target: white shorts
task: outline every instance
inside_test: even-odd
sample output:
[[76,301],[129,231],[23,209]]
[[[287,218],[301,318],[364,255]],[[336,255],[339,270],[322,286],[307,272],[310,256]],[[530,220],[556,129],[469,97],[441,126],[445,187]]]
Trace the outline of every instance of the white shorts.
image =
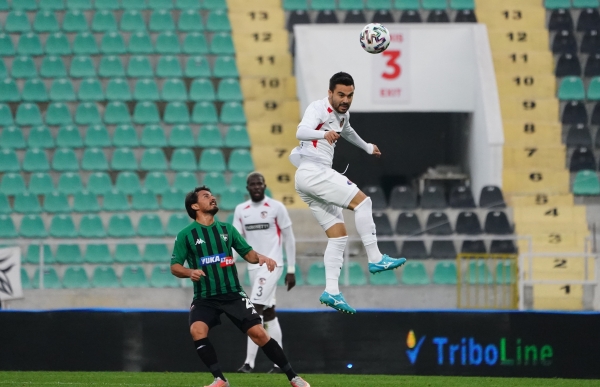
[[283,267],[279,266],[275,268],[273,272],[268,271],[266,264],[265,264],[255,269],[248,271],[251,285],[252,283],[252,290],[250,294],[250,298],[253,303],[265,306],[266,309],[274,306],[276,302],[275,294],[276,292],[277,284],[283,272]]
[[333,169],[323,165],[304,161],[300,165],[295,174],[295,188],[302,200],[308,204],[315,217],[324,230],[328,229],[336,223],[344,223],[342,212],[342,208],[347,208],[350,202],[359,191],[358,187],[346,177]]

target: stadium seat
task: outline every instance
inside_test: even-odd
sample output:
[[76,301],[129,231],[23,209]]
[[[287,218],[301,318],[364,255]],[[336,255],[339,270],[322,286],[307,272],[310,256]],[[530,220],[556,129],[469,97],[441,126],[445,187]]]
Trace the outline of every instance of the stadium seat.
[[187,214],[173,214],[169,217],[166,229],[166,234],[169,236],[176,236],[181,230],[189,225],[191,221]]
[[105,99],[103,90],[101,85],[98,79],[92,78],[88,78],[80,82],[79,87],[78,97],[80,101],[100,101]]
[[193,10],[198,11],[201,7],[201,2],[200,2],[196,0],[176,0],[176,7],[177,9],[186,10]]
[[233,125],[228,128],[224,141],[224,146],[234,148],[250,148],[250,139],[247,130],[245,126],[237,125]]
[[78,264],[83,263],[83,259],[79,245],[75,244],[60,244],[57,248],[55,256],[55,261],[60,264]]
[[400,256],[409,259],[426,259],[429,255],[427,252],[424,242],[419,240],[420,241],[405,241],[402,243],[402,247],[400,252]]
[[185,196],[184,192],[188,192],[197,185],[192,186],[188,186],[183,189],[172,188],[162,193],[161,209],[169,211],[180,211],[183,207],[183,203]]
[[[37,7],[35,0],[24,0],[20,1],[17,1],[13,2],[12,7],[13,10],[20,11],[34,11],[38,8]],[[3,10],[8,10],[8,4],[6,4],[6,7],[2,7]]]
[[[158,203],[155,194],[150,191],[145,189],[142,189],[132,195],[132,210],[149,211],[154,211],[159,209]],[[152,223],[144,215],[140,221],[138,232],[141,236],[144,232],[144,236],[150,236],[146,234],[154,232],[161,236],[163,235],[162,226],[158,228],[153,229],[148,227],[148,223]],[[160,225],[160,219],[156,218],[159,223]]]
[[26,13],[18,10],[13,10],[6,15],[4,27],[4,31],[11,33],[25,33],[31,31],[31,26]]
[[131,172],[119,172],[115,184],[115,189],[127,195],[131,195],[141,190],[141,185],[140,180],[137,173]]
[[86,133],[85,145],[88,147],[110,147],[111,143],[108,131],[104,125],[92,125],[87,128]]
[[184,101],[188,100],[187,90],[182,80],[177,78],[174,78],[163,81],[161,92],[161,99],[165,101]]
[[430,257],[436,259],[452,259],[456,258],[457,253],[453,241],[449,241],[433,240],[431,247]]
[[[143,256],[143,261],[149,263],[161,263],[170,262],[171,254],[165,244],[146,244]],[[168,273],[172,276],[170,272]]]
[[91,287],[91,285],[84,268],[80,266],[72,266],[67,268],[64,274],[62,283],[64,288],[71,289],[80,289],[87,288]]
[[34,31],[42,33],[55,32],[59,31],[60,27],[58,21],[55,16],[53,12],[46,10],[47,11],[38,12],[35,17],[34,21],[33,26]]
[[143,10],[147,9],[147,2],[144,0],[129,0],[127,1],[122,1],[121,5],[123,9],[128,10]]
[[179,54],[181,51],[181,47],[178,39],[178,35],[170,31],[166,31],[159,34],[156,40],[156,45],[155,49],[158,54]]
[[73,53],[79,55],[94,55],[99,53],[98,46],[94,37],[91,33],[87,32],[79,32],[75,37],[73,44]]
[[466,254],[483,254],[487,253],[487,249],[485,244],[483,240],[464,240],[461,246],[461,253]]
[[568,147],[586,147],[591,148],[593,145],[592,139],[589,128],[585,125],[579,124],[569,128],[565,142]]
[[484,208],[505,208],[506,206],[503,195],[499,187],[495,186],[484,186],[481,191],[480,196],[479,203],[479,207]]
[[325,267],[323,262],[315,262],[310,265],[307,275],[307,284],[314,286],[320,286],[325,285]]
[[[104,122],[108,124],[129,124],[131,121],[131,117],[127,105],[121,101],[114,101],[107,103],[105,111]],[[118,141],[113,144],[117,145]]]
[[208,13],[208,16],[206,24],[206,29],[211,32],[231,32],[231,27],[228,16],[226,11],[220,10],[216,10]]
[[123,273],[121,277],[121,285],[126,288],[135,288],[148,287],[149,285],[142,266],[136,265],[130,265],[125,267]]
[[146,175],[144,183],[144,188],[155,194],[162,194],[169,189],[170,185],[166,176],[163,172],[151,172]]
[[32,283],[24,267],[21,267],[21,283],[22,289],[26,290],[28,289],[32,289],[33,287]]
[[94,194],[98,195],[102,195],[110,191],[113,187],[112,183],[109,176],[106,172],[95,172],[90,175],[88,181],[87,186],[87,190]]
[[26,151],[22,167],[24,171],[31,172],[36,172],[40,171],[42,172],[47,171],[50,169],[48,160],[44,151],[37,148],[29,149]]
[[167,143],[166,136],[162,127],[158,125],[146,125],[142,131],[141,144],[144,147],[166,147]]
[[373,213],[373,218],[378,234],[382,236],[389,236],[393,235],[393,233],[389,219],[386,213],[380,212]]
[[429,23],[449,23],[450,21],[449,17],[446,11],[444,10],[433,10],[429,12],[427,19],[428,24]]
[[68,10],[64,15],[62,26],[63,31],[71,33],[88,31],[88,25],[84,13],[78,10]]
[[188,9],[181,12],[179,17],[178,24],[178,31],[183,32],[204,31],[204,27],[202,19],[200,13],[192,9]]
[[187,106],[185,102],[169,102],[165,108],[163,121],[168,124],[186,124],[190,122],[190,115]]
[[19,56],[14,59],[12,63],[12,78],[37,78],[37,69],[32,57],[28,56]]
[[106,98],[111,101],[127,101],[132,99],[132,95],[127,81],[119,78],[115,78],[110,80],[107,85],[106,92]]
[[162,9],[152,11],[150,15],[149,26],[149,30],[153,32],[171,31],[175,31],[175,23],[171,15],[170,11]]
[[234,173],[231,177],[229,186],[239,190],[243,192],[246,191],[246,187],[247,183],[246,181],[247,177],[248,174],[243,172],[239,172],[238,173]]
[[180,63],[177,57],[173,56],[162,56],[158,61],[156,72],[157,77],[165,77],[163,78],[172,77],[178,77],[178,78],[183,76],[183,71],[181,67]]
[[[347,285],[354,286],[361,286],[367,284],[367,278],[364,271],[359,263],[355,261],[349,261],[348,264],[349,277],[349,281]],[[340,276],[340,281],[343,285],[345,282],[345,276],[344,272],[345,268],[342,268],[342,272]]]
[[204,55],[209,53],[208,43],[207,42],[204,34],[200,32],[189,32],[185,37],[183,41],[182,52],[189,55]]
[[39,202],[37,196],[28,192],[22,192],[15,195],[13,206],[13,210],[18,213],[23,213],[28,214],[37,213],[41,212],[41,207]]
[[[125,77],[125,71],[121,60],[118,56],[110,55],[106,55],[101,58],[98,70],[99,77],[111,78],[118,77]],[[107,94],[108,96],[108,89]]]
[[576,8],[599,8],[600,4],[598,0],[573,0],[573,7]]
[[562,30],[557,32],[552,42],[552,50],[554,54],[560,54],[569,53],[574,55],[577,54],[577,43],[573,34],[570,30]]
[[73,238],[77,237],[77,233],[75,227],[72,217],[69,215],[60,214],[53,217],[50,224],[49,233],[50,236],[58,238]]
[[232,187],[230,187],[220,192],[220,199],[218,202],[220,208],[226,211],[233,211],[237,205],[245,201],[244,192],[239,190]]
[[424,265],[420,262],[408,262],[403,266],[402,275],[402,283],[406,285],[429,285],[430,281]]
[[164,153],[162,149],[156,148],[150,148],[143,151],[142,156],[140,163],[140,168],[147,171],[154,170],[159,170],[163,171],[168,169],[168,164]]
[[170,147],[171,146],[176,148],[181,147],[189,147],[190,145],[195,143],[194,136],[191,129],[189,125],[176,125],[171,128],[171,130],[168,142]]
[[92,0],[67,0],[67,9],[82,10],[87,10],[92,9]]
[[490,246],[490,254],[517,254],[517,248],[512,240],[492,240]]
[[335,24],[339,23],[339,21],[336,14],[333,10],[322,10],[318,12],[315,22],[318,24]]
[[587,94],[587,100],[590,101],[596,101],[600,100],[600,77],[594,77],[591,81],[588,87]]
[[448,217],[445,213],[441,212],[431,212],[428,217],[425,228],[427,235],[439,235],[441,236],[446,235],[451,235],[453,232]]
[[113,153],[111,164],[111,169],[116,170],[133,171],[138,169],[138,166],[136,158],[133,152],[130,148],[117,148]]
[[56,145],[59,147],[68,148],[79,148],[83,146],[83,141],[79,130],[77,126],[71,125],[62,125],[59,129],[56,141]]
[[31,128],[29,135],[28,142],[28,147],[41,149],[52,148],[54,147],[54,139],[48,127],[42,125]]
[[286,11],[303,10],[307,10],[308,8],[308,1],[306,0],[283,0],[283,9]]
[[362,188],[364,193],[371,198],[373,210],[385,210],[387,207],[387,203],[384,192],[380,186],[366,186]]
[[545,8],[550,9],[561,9],[559,8],[567,9],[571,7],[571,1],[569,0],[544,0],[544,4]]
[[362,11],[363,10],[349,10],[346,14],[344,21],[345,24],[358,24],[356,23],[362,24],[367,23],[366,17]]
[[[219,195],[227,189],[227,184],[224,176],[222,173],[213,172],[207,173],[204,177],[202,184],[207,186],[211,189],[213,193]],[[185,191],[189,191],[189,188]]]
[[192,101],[215,101],[216,97],[215,91],[213,86],[209,79],[199,78],[192,81],[190,88],[190,94],[189,96]]
[[582,9],[577,21],[577,31],[587,31],[596,30],[600,22],[600,14],[597,9],[591,8]]
[[47,289],[61,289],[61,283],[56,272],[56,270],[52,267],[44,267],[43,272],[43,283],[40,283],[40,278],[39,267],[35,272],[32,282],[33,288],[36,289],[42,288]]
[[104,194],[103,201],[102,209],[105,211],[115,212],[116,211],[130,211],[130,206],[126,194],[116,189],[114,189]]
[[392,189],[390,196],[390,208],[397,210],[397,209],[404,210],[412,210],[417,208],[417,195],[414,191],[410,186],[397,186]]
[[458,214],[455,231],[457,234],[470,235],[480,235],[483,231],[481,227],[477,213],[470,211],[463,211]]
[[503,211],[490,211],[486,217],[484,229],[486,233],[500,235],[511,234],[513,230],[509,223],[508,219],[506,215]]
[[75,91],[73,86],[71,80],[65,78],[61,79],[54,79],[51,85],[49,94],[51,101],[76,101],[76,96]]
[[135,129],[129,124],[121,125],[116,127],[113,138],[113,144],[118,147],[135,147],[139,146],[139,143]]
[[385,271],[381,272],[376,275],[370,276],[369,279],[371,285],[382,286],[393,286],[398,285],[398,280],[394,271],[390,270],[391,271]]
[[464,209],[476,208],[472,193],[470,188],[465,186],[460,185],[452,188],[450,194],[449,200],[449,204],[451,208]]
[[59,102],[54,102],[49,104],[46,113],[46,123],[49,125],[63,125],[72,124],[73,120],[69,108],[65,103]]
[[49,213],[66,213],[71,212],[71,208],[69,204],[67,196],[65,194],[58,192],[53,192],[53,193],[45,195],[44,200],[44,210]]
[[142,262],[142,258],[140,253],[139,248],[136,244],[117,244],[115,250],[115,255],[114,257],[115,263],[137,263]]
[[433,283],[440,285],[456,285],[457,281],[457,273],[456,266],[454,262],[438,262],[434,268],[433,277]]
[[254,171],[254,164],[251,155],[249,151],[245,149],[235,149],[230,155],[228,166],[228,170],[235,172],[246,172],[248,173]]
[[[1,192],[7,195],[14,195],[18,193],[22,192],[26,190],[24,180],[21,174],[13,173],[4,173],[0,181],[0,192]],[[0,170],[6,172],[4,169],[5,166],[3,157],[4,151],[3,149],[0,153]],[[33,174],[32,178],[37,174]],[[18,162],[16,163],[17,167],[18,167]]]
[[220,56],[216,58],[213,74],[214,76],[219,78],[226,77],[238,77],[239,75],[235,59],[230,56]]
[[217,93],[217,100],[224,101],[242,101],[243,97],[240,85],[237,79],[222,79],[219,83]]
[[585,100],[585,91],[583,83],[581,79],[577,77],[566,77],[562,79],[557,95],[560,100]]
[[457,23],[477,23],[477,18],[474,11],[472,10],[458,10],[455,15],[454,22]]
[[[4,79],[4,78],[8,77],[8,71],[5,63],[3,62],[5,61],[0,61],[0,79]],[[13,66],[13,73],[15,69]]]
[[593,153],[591,149],[583,147],[575,149],[572,154],[570,160],[569,164],[569,168],[570,172],[577,172],[581,170],[594,170],[596,167],[596,160]]
[[600,53],[600,38],[598,34],[598,30],[591,30],[584,33],[580,48],[580,53],[587,54],[596,54]]
[[594,170],[581,170],[577,172],[573,185],[573,193],[576,195],[600,195],[600,182]]
[[42,60],[40,68],[40,75],[45,78],[61,78],[67,76],[67,71],[63,61],[60,57],[51,55],[46,55]]
[[220,122],[226,124],[246,124],[246,118],[242,104],[235,102],[225,102],[222,107],[220,118]]
[[[186,60],[185,73],[185,77],[193,78],[204,77],[211,77],[211,70],[209,64],[207,60],[204,56],[191,56]],[[237,76],[237,69],[234,61],[233,66],[235,70],[235,75],[232,76]],[[216,61],[219,62],[224,57],[218,57]],[[215,65],[216,69],[221,67],[217,65]],[[230,68],[232,63],[228,62]]]
[[133,116],[133,121],[137,124],[148,124],[159,123],[160,119],[157,107],[153,102],[147,101],[142,102],[138,102],[135,106]]
[[94,269],[92,280],[91,284],[93,288],[116,288],[120,287],[120,283],[112,266],[99,266]]
[[135,232],[131,220],[128,215],[122,214],[116,214],[111,216],[108,227],[108,236],[112,237],[123,238],[130,238],[135,236]]
[[81,164],[81,168],[86,171],[103,171],[108,170],[108,162],[104,153],[101,149],[97,148],[86,148],[84,151]]
[[416,236],[422,234],[422,228],[418,218],[414,213],[410,212],[404,212],[399,215],[398,219],[396,224],[395,233],[399,235]]
[[83,238],[106,238],[106,233],[103,224],[99,216],[95,214],[87,214],[82,216],[79,227],[79,236]]
[[227,10],[227,1],[225,0],[204,0],[203,5],[203,9],[208,10]]
[[[210,46],[210,53],[217,55],[233,55],[235,52],[235,50],[230,33],[220,32],[214,34]],[[201,54],[201,52],[197,52]]]
[[130,54],[138,55],[151,54],[155,52],[154,47],[151,38],[146,31],[138,31],[130,35],[128,50]]
[[57,191],[68,195],[72,195],[79,191],[84,189],[83,186],[80,175],[76,173],[68,172],[69,173],[64,173],[60,175],[57,187]]
[[175,150],[172,155],[171,162],[171,169],[177,171],[195,171],[197,163],[194,154],[192,150],[187,148],[181,148]]
[[143,16],[141,12],[137,10],[125,10],[121,17],[120,26],[120,30],[125,32],[146,31],[146,25]]
[[5,78],[0,84],[0,102],[15,102],[20,101],[21,97],[15,80],[10,78]]
[[555,73],[556,77],[577,77],[581,76],[581,65],[578,56],[566,53],[568,54],[562,54],[559,58],[556,66]]
[[180,287],[180,283],[175,276],[173,276],[170,269],[170,265],[157,265],[153,268],[150,279],[150,283],[151,287],[158,288],[175,288]]
[[507,261],[497,262],[495,269],[495,282],[498,284],[511,284],[517,281],[516,275],[517,271],[514,261],[506,260]]
[[570,13],[567,9],[560,8],[553,10],[550,14],[550,18],[548,24],[548,29],[551,31],[569,30],[573,30],[574,23]]
[[42,172],[34,173],[30,176],[28,191],[35,195],[43,195],[48,194],[54,191],[54,185],[53,181],[51,177],[48,173]]
[[485,260],[477,260],[474,262],[469,262],[467,276],[469,284],[489,284],[493,283],[493,276],[489,269]]
[[123,38],[120,32],[112,31],[104,34],[102,37],[100,45],[100,51],[104,54],[111,54],[118,55],[125,54],[127,51]]
[[179,190],[183,192],[188,192],[193,188],[198,186],[198,181],[194,173],[184,172],[180,172],[175,175],[175,180],[173,186],[174,189]]
[[600,76],[600,54],[596,54],[588,56],[584,70],[584,77],[595,77]]
[[0,172],[16,172],[20,170],[19,162],[16,154],[14,150],[10,149],[0,149]]
[[15,53],[15,48],[10,36],[10,35],[4,33],[0,33],[0,56],[13,56]]
[[0,238],[7,239],[17,238],[17,232],[14,224],[12,218],[8,215],[0,214]]
[[221,150],[212,148],[208,148],[203,151],[200,158],[199,165],[199,170],[206,172],[222,172],[226,170],[225,160],[223,154]]
[[96,195],[88,191],[77,192],[74,196],[73,207],[74,212],[86,213],[91,212],[96,212],[100,211],[100,207]]
[[133,97],[134,100],[143,101],[156,101],[160,100],[158,86],[154,79],[138,79],[135,84],[134,88]]
[[95,12],[92,20],[92,24],[91,28],[93,32],[104,32],[117,31],[118,27],[116,19],[112,12],[108,10],[103,10],[101,11],[97,11]]
[[444,189],[437,186],[430,186],[425,188],[422,194],[421,199],[421,208],[426,209],[445,209],[447,206]]
[[388,24],[395,23],[396,21],[393,15],[390,11],[389,8],[387,9],[379,9],[375,11],[371,20],[372,23]]
[[3,193],[0,192],[0,214],[9,214],[13,211],[9,203],[7,196]]
[[60,172],[69,171],[77,171],[79,168],[79,164],[75,152],[71,149],[65,148],[57,149],[54,153],[52,164],[52,169]]

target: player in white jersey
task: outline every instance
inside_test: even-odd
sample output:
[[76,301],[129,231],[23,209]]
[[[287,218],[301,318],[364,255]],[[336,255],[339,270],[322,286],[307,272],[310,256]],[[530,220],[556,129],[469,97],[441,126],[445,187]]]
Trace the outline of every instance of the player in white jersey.
[[380,252],[377,245],[376,231],[372,215],[372,201],[356,185],[343,175],[332,169],[333,158],[336,141],[342,137],[352,144],[377,157],[382,155],[377,145],[367,143],[358,135],[350,125],[348,112],[354,95],[354,81],[349,74],[342,72],[333,75],[329,84],[328,97],[311,103],[306,110],[302,120],[298,126],[296,136],[301,144],[292,150],[289,160],[298,168],[295,175],[295,187],[302,200],[307,203],[328,237],[328,243],[324,255],[324,261],[326,277],[326,288],[320,298],[320,302],[342,312],[355,313],[355,309],[349,306],[339,290],[338,282],[343,262],[343,254],[348,238],[341,209],[347,208],[355,212],[356,227],[368,255],[369,271],[374,274],[383,271],[397,268],[406,262],[405,258],[392,258]]
[[[263,321],[266,330],[272,338],[282,345],[282,333],[275,310],[275,296],[277,283],[282,273],[284,264],[283,259],[282,246],[285,250],[288,266],[285,281],[289,292],[295,285],[295,240],[289,215],[284,205],[280,202],[265,196],[266,185],[263,174],[255,172],[249,175],[247,179],[247,189],[251,199],[238,205],[235,210],[233,225],[257,251],[262,252],[276,261],[277,265],[276,269],[270,272],[260,265],[254,264],[248,264],[249,275],[252,286],[250,298]],[[243,365],[237,372],[251,373],[254,368],[258,347],[252,340],[248,340],[247,347],[247,357]],[[282,372],[276,364],[270,372]]]

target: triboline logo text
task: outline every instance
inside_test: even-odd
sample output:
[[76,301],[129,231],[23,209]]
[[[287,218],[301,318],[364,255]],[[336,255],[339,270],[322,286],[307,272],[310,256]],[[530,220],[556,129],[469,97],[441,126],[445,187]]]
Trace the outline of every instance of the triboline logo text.
[[[457,342],[453,342],[447,337],[434,337],[427,343],[432,345],[437,355],[437,365],[478,366],[484,364],[490,366],[548,366],[552,364],[553,350],[551,345],[538,345],[524,342],[520,337],[513,341],[509,341],[504,337],[500,338],[497,343],[480,343],[473,337],[463,337]],[[411,364],[415,364],[420,350],[426,341],[426,336],[422,336],[417,340],[414,331],[410,330],[407,337],[407,348],[406,353]]]

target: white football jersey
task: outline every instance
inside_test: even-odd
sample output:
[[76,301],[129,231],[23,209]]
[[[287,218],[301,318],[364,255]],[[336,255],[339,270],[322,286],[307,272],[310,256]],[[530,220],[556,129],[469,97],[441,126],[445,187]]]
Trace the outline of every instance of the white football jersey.
[[[282,203],[266,196],[261,202],[255,202],[249,200],[238,205],[235,210],[233,225],[244,237],[250,246],[257,252],[276,261],[278,266],[284,266],[283,258],[281,230],[291,226],[292,223],[286,208]],[[248,264],[248,270],[258,269],[259,264]]]

